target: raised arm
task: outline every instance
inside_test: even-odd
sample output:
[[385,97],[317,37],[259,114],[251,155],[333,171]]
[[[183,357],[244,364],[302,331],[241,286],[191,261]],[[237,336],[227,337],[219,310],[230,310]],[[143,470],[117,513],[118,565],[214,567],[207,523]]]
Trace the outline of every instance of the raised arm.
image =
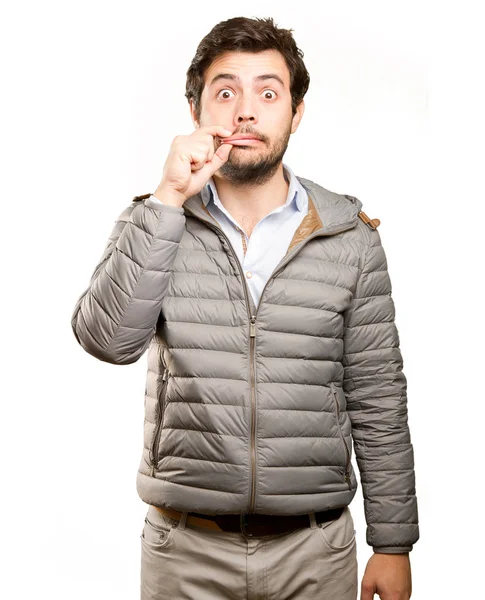
[[[103,361],[115,364],[128,364],[136,362],[147,348],[155,332],[162,303],[169,283],[170,271],[185,228],[186,219],[183,207],[185,200],[200,191],[214,173],[227,161],[232,145],[222,141],[232,133],[219,125],[200,127],[188,136],[175,136],[164,166],[162,179],[154,195],[138,196],[118,217],[101,258],[95,269],[88,287],[77,301],[72,318],[72,328],[79,343],[90,354]],[[216,139],[220,140],[217,151],[214,147]]]
[[185,215],[182,207],[163,204],[145,206],[144,200],[134,201],[118,216],[100,260],[94,270],[89,285],[76,302],[71,322],[75,337],[85,351],[102,361],[122,365],[136,362],[147,348],[154,334],[163,299],[166,293],[170,272],[185,226]]

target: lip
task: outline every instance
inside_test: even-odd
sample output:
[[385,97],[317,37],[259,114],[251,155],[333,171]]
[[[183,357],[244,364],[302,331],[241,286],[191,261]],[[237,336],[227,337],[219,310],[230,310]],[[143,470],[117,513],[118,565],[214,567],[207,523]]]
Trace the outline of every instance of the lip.
[[232,145],[247,145],[252,144],[259,143],[262,141],[256,138],[225,138],[221,141],[229,143]]

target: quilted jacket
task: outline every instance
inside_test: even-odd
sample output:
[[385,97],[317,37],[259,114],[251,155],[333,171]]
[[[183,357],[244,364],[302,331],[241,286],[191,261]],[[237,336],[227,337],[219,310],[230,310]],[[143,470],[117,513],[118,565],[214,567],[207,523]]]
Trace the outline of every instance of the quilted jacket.
[[200,193],[188,198],[182,207],[161,204],[158,209],[144,205],[150,194],[138,196],[120,214],[88,286],[76,303],[71,323],[75,337],[84,350],[100,360],[121,366],[136,362],[147,350],[147,375],[145,393],[144,445],[136,479],[137,494],[148,504],[208,514],[231,513],[302,514],[350,504],[359,485],[350,459],[355,451],[364,498],[367,543],[380,553],[410,552],[419,535],[413,449],[407,418],[407,391],[386,257],[377,228],[380,220],[367,217],[358,198],[332,192],[305,178],[297,177],[309,195],[308,213],[296,231],[285,255],[265,285],[258,307],[249,293],[244,273],[228,238],[203,205]]

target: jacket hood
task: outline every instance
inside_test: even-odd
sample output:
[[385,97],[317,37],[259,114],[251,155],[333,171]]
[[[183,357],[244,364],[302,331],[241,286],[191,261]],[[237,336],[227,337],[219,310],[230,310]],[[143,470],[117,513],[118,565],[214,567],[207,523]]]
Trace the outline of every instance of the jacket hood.
[[357,198],[352,196],[335,193],[308,179],[297,176],[299,181],[311,196],[313,200],[315,208],[322,222],[324,228],[329,229],[333,229],[347,224],[351,224],[357,220],[363,205],[361,201]]

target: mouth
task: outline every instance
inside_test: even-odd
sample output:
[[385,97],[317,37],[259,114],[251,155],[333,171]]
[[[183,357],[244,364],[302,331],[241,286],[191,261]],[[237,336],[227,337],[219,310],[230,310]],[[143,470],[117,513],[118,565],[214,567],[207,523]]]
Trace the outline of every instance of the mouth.
[[221,140],[224,143],[229,143],[232,145],[251,145],[261,143],[261,140],[260,140],[256,138],[225,138]]

